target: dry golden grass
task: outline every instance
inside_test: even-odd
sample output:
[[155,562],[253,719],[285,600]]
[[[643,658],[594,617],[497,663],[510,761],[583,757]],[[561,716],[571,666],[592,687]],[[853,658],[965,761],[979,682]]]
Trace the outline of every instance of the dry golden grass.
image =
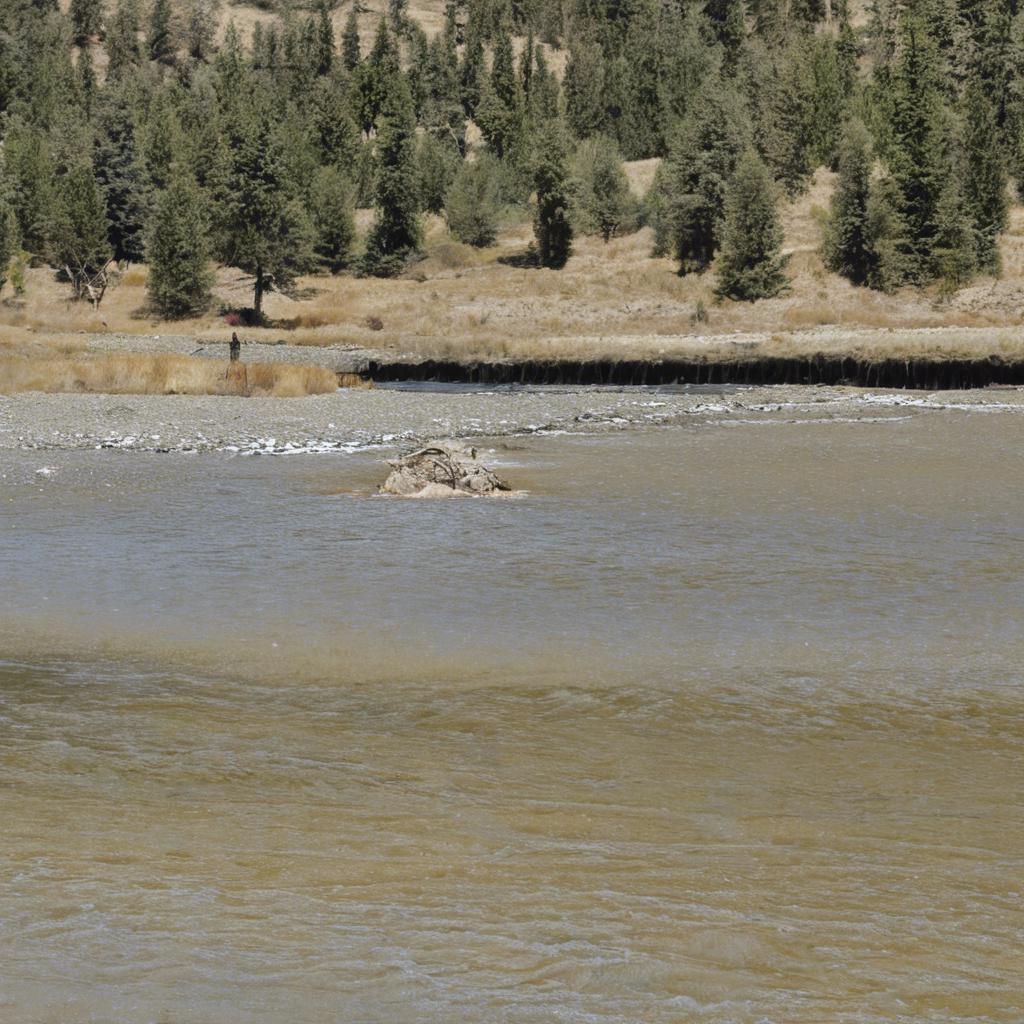
[[167,354],[109,353],[70,357],[55,350],[51,353],[24,353],[0,354],[0,393],[35,391],[54,393],[89,392],[113,394],[214,395],[298,397],[335,391],[337,385],[336,375],[328,369],[287,364],[248,364]]

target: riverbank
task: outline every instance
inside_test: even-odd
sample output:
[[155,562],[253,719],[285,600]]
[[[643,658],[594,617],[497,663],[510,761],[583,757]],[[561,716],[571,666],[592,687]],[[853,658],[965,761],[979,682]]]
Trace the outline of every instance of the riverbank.
[[[469,337],[456,356],[444,357],[382,343],[378,348],[343,343],[302,344],[286,335],[267,343],[243,331],[242,357],[247,366],[259,364],[269,376],[275,367],[292,376],[328,369],[340,385],[409,381],[495,385],[504,384],[612,385],[617,386],[683,384],[755,385],[802,384],[920,390],[952,390],[1024,385],[1024,329],[945,327],[897,331],[820,329],[781,334],[688,335],[627,338],[549,338],[539,355],[534,345],[499,358]],[[38,359],[70,364],[73,360],[102,364],[104,360],[152,363],[188,359],[190,366],[226,359],[229,336],[200,338],[190,335],[85,334],[74,336],[48,336],[25,332],[7,344]],[[145,388],[135,390],[179,391],[186,388]]]
[[697,428],[710,423],[789,422],[841,422],[910,416],[943,409],[1024,412],[1024,390],[980,390],[922,394],[821,387],[572,388],[540,387],[384,388],[369,390],[348,389],[302,399],[137,395],[50,394],[31,393],[0,397],[0,450],[41,450],[109,449],[155,452],[219,452],[277,454],[351,452],[371,447],[399,447],[436,437],[497,438],[539,434],[585,434],[673,424]]

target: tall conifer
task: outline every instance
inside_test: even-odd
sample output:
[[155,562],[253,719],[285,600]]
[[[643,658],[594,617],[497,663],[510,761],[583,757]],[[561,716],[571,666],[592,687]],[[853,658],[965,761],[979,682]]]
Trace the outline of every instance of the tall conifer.
[[149,268],[147,292],[151,305],[160,316],[173,319],[200,314],[210,305],[213,278],[209,265],[208,227],[202,195],[189,172],[176,165],[171,174],[169,184],[156,198],[153,215],[147,229],[146,257]]
[[534,228],[541,265],[553,269],[562,269],[572,253],[572,230],[569,211],[569,184],[566,163],[565,130],[559,122],[551,121],[544,125],[537,134],[534,161],[533,174],[537,205]]
[[410,95],[405,81],[399,78],[387,97],[382,114],[378,140],[377,177],[375,192],[376,219],[367,238],[364,266],[365,272],[378,276],[392,276],[401,271],[420,245],[419,194],[416,172],[415,123]]
[[716,295],[746,301],[775,297],[787,286],[785,268],[789,258],[781,254],[783,235],[778,220],[773,184],[766,168],[755,151],[749,150],[740,157],[726,196],[721,252],[717,265]]

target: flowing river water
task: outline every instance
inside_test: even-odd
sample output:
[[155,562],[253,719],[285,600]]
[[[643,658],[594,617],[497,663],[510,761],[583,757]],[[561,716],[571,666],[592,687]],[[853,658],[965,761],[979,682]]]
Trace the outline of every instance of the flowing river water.
[[276,458],[216,452],[0,451],[0,1020],[16,1023],[315,1024],[330,1022],[750,1022],[1015,1022],[1024,1018],[1024,413],[936,409],[831,422],[707,418],[666,426],[496,439],[487,458],[527,495],[508,499],[423,502],[375,498],[380,451]]

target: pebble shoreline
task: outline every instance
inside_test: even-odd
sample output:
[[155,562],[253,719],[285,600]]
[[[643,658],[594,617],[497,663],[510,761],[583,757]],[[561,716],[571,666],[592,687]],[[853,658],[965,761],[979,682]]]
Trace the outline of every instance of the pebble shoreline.
[[374,446],[400,447],[435,437],[480,438],[549,433],[588,433],[670,424],[837,421],[903,417],[937,410],[1024,411],[1024,391],[984,391],[949,393],[869,392],[852,389],[790,387],[714,389],[687,392],[654,389],[570,388],[503,388],[456,392],[423,390],[355,389],[298,399],[183,396],[24,393],[0,397],[0,450],[53,450],[116,449],[125,451],[184,452],[216,451],[243,454],[347,453]]

